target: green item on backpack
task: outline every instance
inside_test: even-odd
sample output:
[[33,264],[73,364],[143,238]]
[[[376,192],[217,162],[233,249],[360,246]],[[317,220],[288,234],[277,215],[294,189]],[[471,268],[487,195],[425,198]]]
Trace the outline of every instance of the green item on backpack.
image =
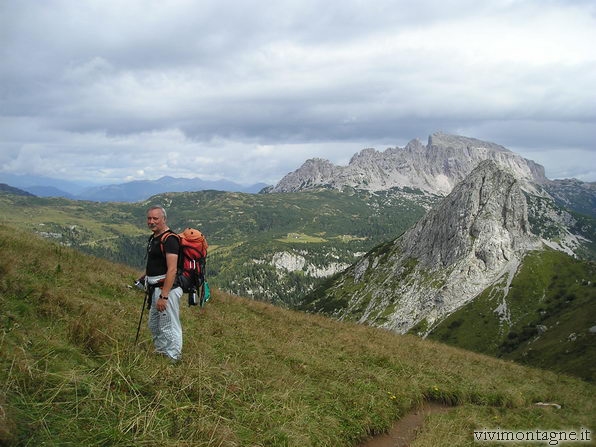
[[201,307],[202,307],[209,301],[210,297],[210,289],[208,284],[207,281],[205,281],[203,287],[203,294],[202,298],[200,302]]

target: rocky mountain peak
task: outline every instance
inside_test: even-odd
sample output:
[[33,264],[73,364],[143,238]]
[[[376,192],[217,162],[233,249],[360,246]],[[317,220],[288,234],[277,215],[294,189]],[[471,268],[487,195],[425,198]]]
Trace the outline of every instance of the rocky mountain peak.
[[512,152],[500,145],[467,137],[440,133],[430,135],[426,146],[417,139],[411,141],[403,148],[389,148],[381,152],[371,148],[365,149],[354,155],[347,166],[337,166],[326,160],[315,159],[309,160],[299,169],[286,175],[270,192],[288,192],[325,186],[340,189],[345,186],[372,191],[386,190],[395,187],[406,187],[418,189],[434,194],[447,195],[457,183],[464,179],[482,160],[491,159],[513,172],[515,176],[526,181],[536,183],[544,183],[546,179],[543,167]]
[[366,148],[353,155],[349,162],[349,165],[352,165],[360,163],[361,161],[368,160],[375,158],[379,153],[376,149],[372,148]]
[[301,168],[293,172],[286,175],[281,182],[273,188],[269,189],[268,192],[293,192],[312,188],[314,187],[326,185],[329,181],[337,176],[338,168],[328,160],[320,158],[313,158],[305,161]]

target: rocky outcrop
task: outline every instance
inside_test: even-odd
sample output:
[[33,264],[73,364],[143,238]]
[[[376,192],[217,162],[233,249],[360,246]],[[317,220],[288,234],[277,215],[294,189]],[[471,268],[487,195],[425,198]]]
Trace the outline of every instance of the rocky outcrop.
[[465,180],[459,183],[443,201],[400,238],[369,253],[345,273],[336,279],[331,287],[307,297],[304,309],[318,311],[322,309],[340,319],[353,320],[404,333],[417,325],[424,330],[471,300],[488,286],[504,276],[512,277],[526,252],[540,247],[542,242],[530,233],[526,200],[519,180],[509,171],[492,160],[485,160],[479,164]]
[[314,158],[306,161],[299,170],[285,176],[282,182],[267,192],[293,192],[325,185],[340,174],[341,168],[336,166],[327,160],[319,158]]
[[304,253],[305,256],[298,254],[285,251],[274,253],[270,264],[275,267],[278,271],[292,272],[303,271],[305,275],[316,278],[323,278],[331,276],[349,267],[349,264],[337,262],[328,262],[325,266],[320,266],[307,262],[307,259],[308,253]]
[[447,267],[472,254],[478,263],[482,264],[484,269],[491,269],[510,258],[520,248],[525,248],[525,243],[530,235],[526,200],[522,192],[518,181],[513,175],[498,167],[495,162],[488,160],[481,163],[464,181],[460,183],[444,201],[404,235],[400,242],[404,256],[416,258],[425,268],[440,267]]
[[513,172],[517,178],[539,184],[546,181],[543,167],[514,153],[499,145],[471,138],[440,133],[434,133],[429,138],[426,147],[418,140],[412,140],[403,148],[390,148],[382,152],[369,148],[354,155],[347,166],[337,166],[326,160],[320,159],[307,160],[301,168],[287,175],[273,188],[268,192],[291,192],[318,187],[329,187],[340,189],[345,186],[372,191],[386,190],[394,187],[413,188],[435,194],[446,195],[482,161],[489,159]]

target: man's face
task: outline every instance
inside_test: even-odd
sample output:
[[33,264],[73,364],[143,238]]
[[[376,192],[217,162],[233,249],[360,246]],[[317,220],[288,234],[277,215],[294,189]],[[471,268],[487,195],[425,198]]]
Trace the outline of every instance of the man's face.
[[162,212],[158,209],[153,209],[147,212],[147,225],[152,232],[158,232],[165,227],[165,220]]

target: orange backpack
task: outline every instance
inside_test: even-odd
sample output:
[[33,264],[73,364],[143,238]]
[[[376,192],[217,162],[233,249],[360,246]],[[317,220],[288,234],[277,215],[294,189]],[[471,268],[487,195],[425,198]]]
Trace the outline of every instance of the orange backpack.
[[176,281],[176,285],[182,287],[184,293],[189,293],[189,305],[204,304],[209,298],[209,289],[205,279],[205,270],[208,244],[203,234],[198,230],[191,228],[186,228],[182,233],[166,232],[161,238],[161,243],[162,251],[164,251],[164,244],[167,237],[174,235],[178,238],[180,247],[178,257],[178,269]]

